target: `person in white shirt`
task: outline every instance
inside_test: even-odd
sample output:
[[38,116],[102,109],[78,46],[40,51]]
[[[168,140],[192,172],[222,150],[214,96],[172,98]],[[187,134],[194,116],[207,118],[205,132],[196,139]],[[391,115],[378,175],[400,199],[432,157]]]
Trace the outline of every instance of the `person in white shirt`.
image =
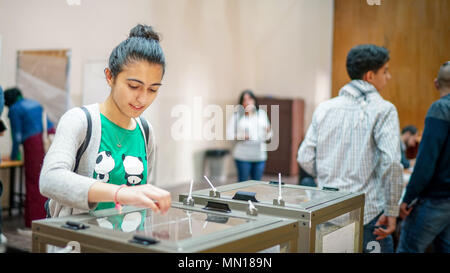
[[267,114],[264,110],[260,109],[255,96],[251,90],[244,90],[241,95],[239,101],[239,106],[230,119],[227,128],[227,140],[232,140],[236,141],[233,152],[234,157],[238,173],[238,182],[249,180],[261,180],[267,158],[267,147],[266,142],[270,139],[272,134],[269,120]]
[[400,147],[400,131],[397,110],[393,104],[383,99],[379,93],[386,85],[391,76],[388,70],[389,53],[387,49],[373,45],[360,45],[351,49],[347,57],[347,72],[352,80],[340,89],[339,96],[322,103],[317,107],[313,115],[312,122],[298,152],[298,162],[305,171],[317,178],[318,187],[332,187],[344,191],[365,193],[364,219],[363,250],[368,252],[368,247],[375,242],[379,242],[381,252],[394,252],[393,239],[391,235],[396,229],[396,219],[399,214],[399,201],[402,190],[402,171]]

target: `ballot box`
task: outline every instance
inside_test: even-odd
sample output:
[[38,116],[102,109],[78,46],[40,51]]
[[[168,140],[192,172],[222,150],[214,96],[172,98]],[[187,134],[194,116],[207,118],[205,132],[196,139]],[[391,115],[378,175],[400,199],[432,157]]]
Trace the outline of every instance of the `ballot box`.
[[205,252],[255,252],[271,250],[286,252],[295,252],[297,248],[298,237],[298,223],[294,220],[262,215],[253,216],[241,211],[233,211],[226,206],[212,202],[207,205],[186,206],[181,203],[173,202],[171,207],[166,214],[155,213],[148,209],[124,206],[121,212],[114,209],[109,209],[66,217],[40,220],[32,222],[32,252],[48,252],[47,246],[61,248],[78,245],[80,252],[143,252],[164,253],[179,252],[177,253]]
[[[362,252],[364,201],[364,193],[355,193],[340,191],[338,189],[328,188],[323,189],[280,183],[276,181],[268,182],[251,180],[244,182],[225,185],[215,188],[215,191],[209,188],[192,192],[191,197],[195,205],[203,205],[210,201],[227,204],[231,210],[247,211],[249,206],[248,199],[252,202],[258,213],[275,217],[294,219],[299,223],[298,247],[297,252],[308,253],[355,253]],[[178,201],[186,203],[189,194],[181,194]]]

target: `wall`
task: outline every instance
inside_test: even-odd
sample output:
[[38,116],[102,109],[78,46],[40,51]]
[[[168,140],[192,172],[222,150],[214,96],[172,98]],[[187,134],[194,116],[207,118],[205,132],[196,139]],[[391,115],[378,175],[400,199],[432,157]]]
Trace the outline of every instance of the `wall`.
[[448,49],[450,45],[450,19],[448,15],[450,0],[415,0],[381,1],[381,5],[369,6],[365,0],[336,0],[335,3],[332,94],[336,96],[339,90],[349,79],[345,67],[345,62],[348,51],[355,45],[363,43],[372,43],[382,46],[386,46],[390,51],[391,59],[389,63],[389,68],[392,78],[384,90],[379,93],[386,99],[390,101],[397,107],[401,127],[413,124],[423,131],[425,115],[432,102],[439,98],[439,93],[435,90],[433,82],[441,65],[450,58],[450,53]]
[[[22,49],[70,48],[72,52],[70,76],[70,89],[73,106],[81,105],[83,83],[83,65],[88,62],[106,60],[113,47],[126,37],[131,27],[137,23],[151,24],[162,36],[161,44],[166,54],[167,68],[161,89],[155,102],[145,113],[155,129],[158,147],[157,157],[156,184],[162,186],[171,186],[187,182],[193,177],[200,181],[202,155],[205,149],[215,147],[231,148],[231,144],[224,141],[205,141],[194,137],[209,118],[192,118],[195,133],[190,140],[175,141],[171,135],[171,126],[178,118],[171,116],[173,107],[180,104],[188,106],[193,112],[214,103],[225,109],[225,104],[235,104],[241,91],[245,88],[251,88],[259,95],[271,95],[284,98],[304,98],[306,102],[305,124],[309,125],[312,113],[316,105],[331,96],[331,69],[333,0],[246,0],[192,0],[146,1],[142,0],[126,1],[114,0],[81,1],[81,6],[69,6],[63,1],[50,0],[38,1],[12,1],[0,0],[0,34],[3,38],[3,59],[0,64],[0,84],[7,87],[14,85],[16,51]],[[233,163],[229,157],[227,172],[235,172]],[[10,147],[4,137],[0,142],[3,147]],[[201,101],[202,107],[196,107]]]

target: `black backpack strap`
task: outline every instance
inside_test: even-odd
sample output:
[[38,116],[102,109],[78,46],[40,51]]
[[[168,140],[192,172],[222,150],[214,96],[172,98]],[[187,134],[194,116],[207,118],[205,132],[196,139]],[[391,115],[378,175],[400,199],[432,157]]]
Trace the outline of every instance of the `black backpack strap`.
[[78,150],[76,156],[76,161],[74,169],[74,172],[76,172],[79,166],[79,164],[81,157],[87,148],[89,144],[92,132],[92,123],[91,116],[88,110],[88,109],[83,106],[81,108],[84,112],[86,116],[87,120],[87,128],[86,135],[85,139]]
[[143,128],[145,133],[145,136],[146,144],[148,147],[149,139],[149,127],[147,122],[143,117],[139,117]]

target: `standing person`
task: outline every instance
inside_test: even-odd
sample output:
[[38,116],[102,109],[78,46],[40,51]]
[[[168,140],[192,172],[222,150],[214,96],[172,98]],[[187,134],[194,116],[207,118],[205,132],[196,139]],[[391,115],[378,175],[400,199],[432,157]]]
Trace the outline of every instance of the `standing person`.
[[418,131],[416,127],[412,125],[411,125],[404,127],[401,132],[401,162],[404,168],[405,169],[406,169],[410,168],[411,164],[407,157],[406,158],[406,153],[407,149],[411,147],[415,147],[417,145]]
[[237,140],[234,148],[233,153],[238,173],[238,181],[241,182],[249,179],[254,180],[261,180],[264,170],[267,157],[267,147],[266,142],[270,139],[272,134],[269,120],[267,114],[264,110],[260,109],[255,96],[251,90],[244,90],[240,96],[239,101],[239,106],[237,110],[233,115],[230,120],[227,127],[227,140]]
[[[1,179],[0,182],[0,247],[2,244],[6,244],[3,242],[7,239],[5,238],[2,232],[2,213],[1,198],[3,191],[3,185]],[[0,127],[2,127],[4,126],[2,120],[1,121],[1,116],[3,111],[4,105],[4,96],[2,87],[0,85]],[[0,136],[2,136],[3,135],[2,128],[0,128]],[[0,150],[0,164],[1,162],[1,156],[2,150]]]
[[[0,136],[2,136],[4,135],[4,131],[6,131],[6,126],[3,122],[1,118],[2,112],[3,112],[4,104],[4,93],[2,88],[0,85]],[[1,164],[2,155],[1,157],[2,150],[0,150],[0,162]],[[1,192],[0,195],[1,197]],[[1,184],[1,180],[0,182]]]
[[[59,217],[91,211],[112,208],[121,204],[150,208],[156,212],[165,212],[170,208],[171,200],[170,193],[149,184],[155,161],[155,141],[153,129],[148,121],[140,116],[153,102],[158,94],[165,69],[165,57],[159,42],[159,37],[150,26],[138,24],[130,32],[129,37],[114,48],[110,56],[108,66],[104,71],[107,82],[111,89],[110,96],[103,102],[85,106],[91,118],[90,127],[87,116],[81,108],[74,108],[66,112],[61,118],[52,144],[45,158],[40,180],[40,192],[51,199],[48,205],[49,217]],[[89,142],[79,161],[78,168],[74,171],[78,149],[87,138],[87,130],[91,129]]]
[[440,94],[440,99],[434,102],[428,110],[425,120],[425,125],[414,169],[404,195],[400,209],[400,216],[404,219],[400,235],[400,241],[396,252],[424,252],[429,245],[433,243],[434,251],[450,253],[450,62],[446,62],[440,68],[438,76],[435,80],[435,86]]
[[318,106],[313,115],[312,122],[299,149],[297,159],[302,168],[317,179],[318,187],[332,187],[344,191],[365,193],[363,251],[369,251],[367,244],[372,241],[377,241],[380,245],[381,252],[393,252],[393,240],[391,233],[395,231],[402,185],[402,166],[400,162],[400,133],[398,117],[395,106],[381,97],[379,93],[386,85],[391,76],[388,70],[389,53],[387,49],[373,45],[357,45],[349,51],[346,64],[351,81],[340,89],[339,96],[322,103]]
[[[31,228],[31,221],[43,218],[45,218],[45,211],[43,207],[47,199],[39,193],[39,176],[45,152],[44,149],[42,136],[43,130],[42,118],[43,108],[39,102],[31,99],[23,98],[21,91],[17,88],[6,89],[4,94],[5,98],[5,104],[9,109],[8,116],[10,120],[12,140],[12,149],[10,157],[11,160],[20,160],[19,145],[23,144],[24,155],[25,181],[26,192],[24,208],[25,227]],[[53,123],[47,119],[48,134],[54,134]]]

